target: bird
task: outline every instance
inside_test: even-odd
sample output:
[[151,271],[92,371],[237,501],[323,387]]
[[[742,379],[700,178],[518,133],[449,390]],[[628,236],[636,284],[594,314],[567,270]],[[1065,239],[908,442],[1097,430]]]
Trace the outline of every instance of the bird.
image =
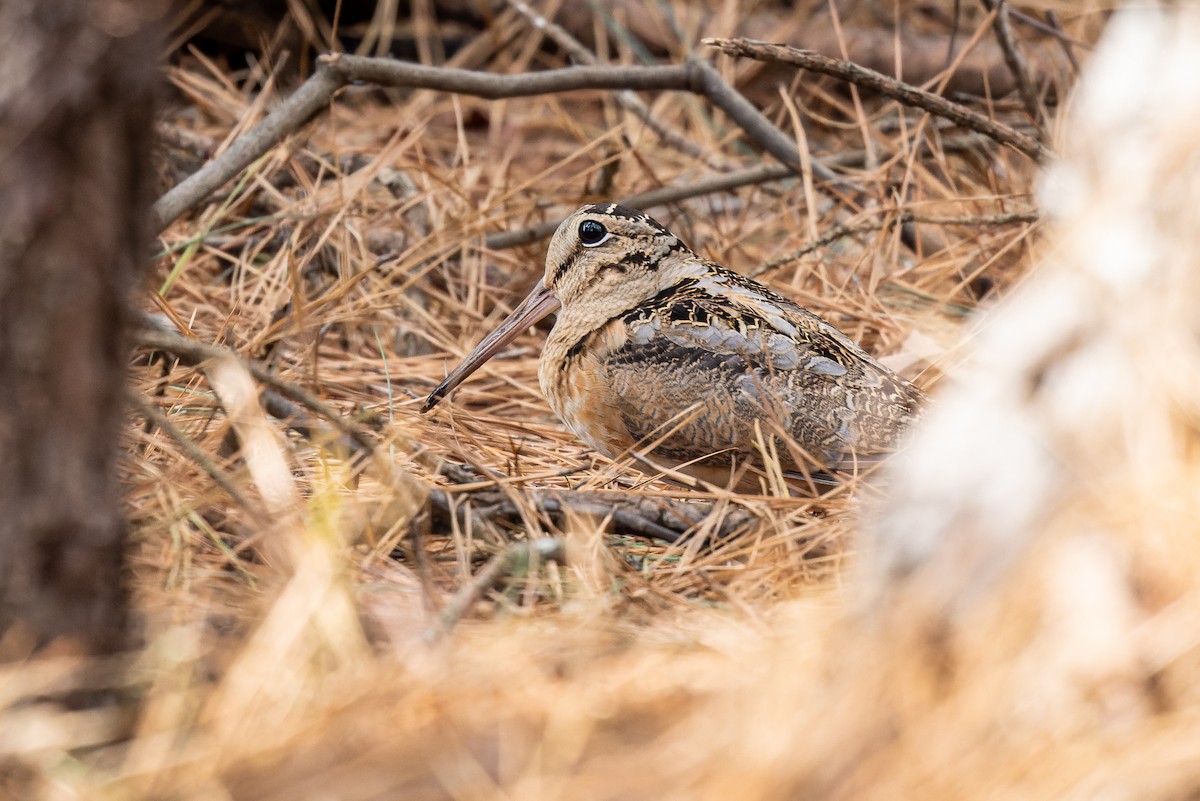
[[609,459],[631,454],[646,468],[697,478],[722,486],[742,486],[762,475],[768,451],[786,476],[823,480],[879,460],[894,450],[920,410],[924,395],[824,319],[750,278],[697,255],[681,239],[645,213],[614,203],[584,205],[560,223],[548,246],[545,273],[523,301],[455,367],[427,397],[421,411],[428,412],[455,387],[539,320],[558,312],[541,354],[538,373],[541,390],[553,411],[579,439]]

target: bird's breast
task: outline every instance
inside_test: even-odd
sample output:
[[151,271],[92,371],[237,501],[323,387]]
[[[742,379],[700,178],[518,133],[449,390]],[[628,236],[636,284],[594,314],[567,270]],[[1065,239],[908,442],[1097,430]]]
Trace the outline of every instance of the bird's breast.
[[590,332],[553,331],[543,352],[539,367],[539,382],[550,407],[578,437],[605,456],[614,457],[634,444],[621,411],[621,396],[615,389],[605,368],[606,357],[624,344],[628,328],[619,320],[613,320]]
[[920,396],[829,324],[764,289],[755,296],[747,279],[736,279],[713,268],[713,278],[685,276],[649,299],[593,327],[565,310],[549,337],[538,372],[542,389],[554,411],[581,439],[611,458],[634,446],[675,464],[698,461],[720,467],[737,458],[756,458],[766,439],[772,442],[786,468],[810,459],[821,465],[838,465],[851,453],[855,459],[890,451]]

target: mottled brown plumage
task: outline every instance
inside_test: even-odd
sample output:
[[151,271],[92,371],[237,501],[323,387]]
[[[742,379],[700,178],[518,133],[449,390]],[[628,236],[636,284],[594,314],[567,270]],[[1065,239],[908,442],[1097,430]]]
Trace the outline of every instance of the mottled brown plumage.
[[774,446],[784,470],[844,469],[890,452],[917,409],[920,393],[819,317],[756,282],[699,257],[649,216],[614,204],[585,205],[561,224],[550,243],[545,276],[520,306],[462,362],[426,400],[426,410],[531,324],[562,306],[541,357],[538,379],[551,407],[579,438],[611,458],[632,450],[668,466],[691,463],[687,471],[711,480],[727,479],[737,464],[759,462],[762,443]]

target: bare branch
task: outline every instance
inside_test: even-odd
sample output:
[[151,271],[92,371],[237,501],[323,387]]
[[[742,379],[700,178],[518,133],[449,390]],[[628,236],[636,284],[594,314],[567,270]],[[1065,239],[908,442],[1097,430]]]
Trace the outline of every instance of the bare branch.
[[936,95],[851,62],[831,58],[809,51],[747,39],[719,39],[709,38],[701,41],[731,55],[751,58],[762,61],[784,63],[835,77],[873,90],[907,105],[919,108],[937,116],[945,118],[965,128],[979,132],[1036,160],[1044,159],[1050,151],[1034,139],[963,106]]
[[168,191],[153,205],[154,225],[160,231],[176,219],[199,205],[206,198],[310,119],[327,104],[335,91],[343,85],[341,78],[321,68],[254,128],[231,144],[225,151]]
[[534,96],[591,89],[630,89],[638,91],[694,91],[699,79],[693,77],[688,65],[570,67],[522,74],[498,74],[454,68],[430,66],[390,59],[336,54],[322,57],[322,67],[345,82],[367,81],[378,85],[428,89],[488,99],[500,99]]
[[141,347],[173,354],[189,365],[196,365],[211,359],[233,357],[257,380],[271,387],[281,396],[264,393],[263,402],[269,413],[281,419],[295,418],[291,427],[306,438],[315,439],[314,427],[284,397],[309,409],[326,420],[343,435],[350,450],[361,450],[374,454],[375,446],[369,436],[347,421],[339,411],[304,389],[281,379],[259,363],[242,357],[228,348],[199,342],[157,329],[143,328],[135,332],[135,343]]
[[[794,176],[796,172],[788,166],[776,164],[766,164],[754,167],[704,178],[682,186],[666,186],[619,198],[617,202],[629,207],[644,210],[692,198],[757,184],[766,183]],[[559,217],[524,229],[499,232],[485,237],[485,247],[496,250],[525,245],[549,237],[564,218]],[[992,140],[979,134],[965,134],[957,137],[948,137],[941,142],[939,149],[943,152],[961,151]],[[850,167],[861,165],[865,157],[864,150],[853,150],[826,157],[822,161],[828,167]]]
[[1027,67],[1016,42],[1009,20],[1009,8],[1007,0],[982,0],[983,5],[994,14],[993,28],[1010,72],[1012,74],[1020,95],[1028,113],[1040,132],[1043,121],[1042,107],[1030,77]]
[[[782,163],[792,166],[796,171],[802,170],[795,140],[784,133],[776,126],[740,93],[723,80],[712,65],[694,56],[687,63],[692,73],[699,81],[699,86],[693,85],[691,90],[704,95],[733,120],[756,142]],[[839,182],[839,177],[825,166],[814,162],[813,174],[825,182]]]
[[163,431],[166,435],[177,443],[188,457],[200,467],[228,496],[238,506],[252,513],[259,511],[233,482],[225,472],[192,440],[161,411],[158,406],[135,393],[131,393],[131,398],[134,404],[150,423]]
[[[648,91],[686,91],[705,96],[742,128],[750,139],[796,172],[801,169],[795,142],[724,81],[710,64],[696,58],[679,65],[651,66],[575,67],[512,75],[430,66],[387,59],[337,54],[323,57],[315,74],[256,126],[209,163],[162,196],[153,207],[159,230],[202,203],[206,198],[306,122],[329,101],[342,86],[359,80],[386,86],[430,89],[490,99],[532,96],[589,89],[614,89]],[[824,181],[837,181],[837,176],[825,166],[814,164],[813,173]]]
[[[1051,9],[1047,9],[1045,13],[1050,34],[1058,40],[1072,68],[1077,74],[1080,70],[1080,66],[1074,52],[1075,47],[1089,49],[1086,44],[1065,35],[1060,21],[1056,13]],[[1012,11],[1013,16],[1022,21],[1024,15]]]
[[992,215],[976,215],[954,216],[924,215],[912,212],[902,212],[886,218],[836,226],[824,235],[797,250],[759,266],[749,274],[753,277],[757,277],[801,258],[844,237],[917,222],[934,225],[952,225],[989,227],[1023,223],[1030,224],[1040,220],[1040,215],[1034,212],[1017,212]]
[[[713,503],[698,503],[663,497],[634,495],[621,491],[605,491],[561,490],[525,487],[520,490],[522,495],[539,513],[557,516],[569,509],[577,513],[611,518],[613,533],[674,543],[695,531],[716,508]],[[472,503],[451,504],[449,496],[459,494],[458,488],[451,485],[430,491],[429,502],[432,509],[440,515],[458,514],[467,516],[469,506],[486,508],[486,520],[522,522],[521,513],[512,497],[493,487],[474,488],[468,491]],[[754,514],[746,509],[722,510],[722,516],[712,535],[715,539],[723,539],[743,530],[755,520]]]
[[[763,183],[795,175],[795,170],[785,165],[767,164],[733,172],[716,175],[682,186],[662,187],[620,198],[616,201],[630,208],[647,209],[686,199],[754,184]],[[562,218],[557,218],[523,229],[496,233],[485,237],[485,246],[490,249],[497,250],[528,244],[549,237],[561,222]]]
[[535,560],[542,562],[546,561],[565,562],[565,549],[560,539],[543,537],[532,541],[515,542],[493,555],[468,583],[462,586],[440,615],[438,628],[426,635],[431,639],[436,639],[450,632],[475,602],[480,599],[491,589],[517,569],[530,567]]
[[[712,169],[723,171],[733,169],[731,164],[712,153],[706,152],[695,143],[654,115],[644,101],[631,90],[626,89],[614,93],[614,99],[617,104],[637,117],[667,145],[691,157],[702,161]],[[579,64],[591,66],[597,63],[596,56],[559,24],[549,20],[520,0],[507,0],[507,4],[561,47]]]

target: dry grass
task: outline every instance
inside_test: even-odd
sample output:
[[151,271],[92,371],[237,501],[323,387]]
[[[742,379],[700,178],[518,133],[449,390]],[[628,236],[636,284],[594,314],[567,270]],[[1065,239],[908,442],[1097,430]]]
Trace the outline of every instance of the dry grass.
[[[21,723],[0,723],[0,747],[11,792],[39,798],[465,798],[1092,797],[1184,798],[1196,790],[1197,706],[1186,686],[1193,653],[1190,504],[1164,505],[1148,517],[1168,531],[1139,565],[1139,609],[1063,601],[1083,593],[1071,564],[1106,570],[1104,558],[1055,561],[1075,540],[1032,535],[1077,524],[1082,506],[1056,507],[1028,523],[1031,541],[1005,579],[982,584],[986,602],[956,606],[987,543],[967,542],[962,563],[924,543],[904,504],[924,499],[920,474],[894,477],[899,497],[864,483],[817,498],[685,491],[589,452],[552,417],[536,385],[540,334],[527,334],[428,417],[416,413],[422,397],[541,274],[541,247],[489,251],[482,236],[562,216],[581,203],[694,181],[712,168],[666,146],[603,92],[498,102],[352,87],[302,135],[274,149],[229,191],[165,232],[143,308],[166,315],[190,336],[262,361],[379,434],[375,457],[346,454],[330,442],[303,438],[260,411],[241,367],[136,365],[132,380],[241,491],[238,503],[165,431],[131,419],[124,475],[132,528],[129,574],[145,648],[112,665],[93,665],[87,681],[136,699],[137,718],[112,710],[68,713],[34,700],[79,680],[71,660],[5,672],[1,705],[24,699]],[[703,255],[744,272],[783,260],[759,278],[819,313],[927,388],[989,340],[965,324],[968,313],[1026,283],[1040,251],[1035,225],[916,224],[911,246],[896,226],[855,234],[795,261],[784,258],[826,231],[898,214],[981,216],[1033,208],[1034,165],[997,147],[943,148],[955,135],[905,108],[813,79],[794,96],[755,88],[785,131],[803,116],[813,156],[866,149],[857,195],[828,196],[793,178],[651,210]],[[254,124],[277,91],[267,60],[238,73],[193,52],[170,70],[180,100],[166,117],[171,165],[212,154]],[[697,536],[673,545],[607,535],[606,519],[572,514],[550,520],[531,506],[525,487],[616,489],[631,495],[712,501],[713,517],[748,509],[756,524],[709,548]],[[520,509],[520,523],[429,515],[426,495],[435,486],[467,504],[471,494],[436,475],[441,459],[477,467],[481,482],[501,485]],[[454,57],[463,65],[502,73],[549,65],[518,16],[506,13]],[[692,96],[645,97],[656,114],[714,157],[754,163],[726,122]],[[864,500],[915,527],[892,528],[871,573],[853,570]],[[1054,646],[1056,633],[1111,636],[1085,653],[1109,659],[1097,673]],[[1082,526],[1140,531],[1138,509],[1111,502]],[[1096,11],[1063,21],[1081,39],[1096,36]],[[1022,119],[1019,102],[991,100],[992,113],[1012,124]],[[934,536],[976,531],[969,510]],[[1169,475],[1174,498],[1191,492],[1183,467]],[[720,62],[726,76],[758,75],[755,65]],[[939,509],[987,487],[948,489]],[[736,33],[724,14],[699,36]],[[552,537],[566,558],[530,555]],[[477,584],[490,559],[499,580]],[[618,59],[636,63],[618,39]]]

